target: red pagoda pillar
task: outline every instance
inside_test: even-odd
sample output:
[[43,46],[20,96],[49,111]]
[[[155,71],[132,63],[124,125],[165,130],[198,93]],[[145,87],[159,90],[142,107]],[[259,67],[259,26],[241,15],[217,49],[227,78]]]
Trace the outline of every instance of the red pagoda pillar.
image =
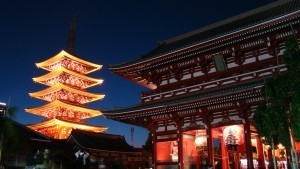
[[178,129],[178,136],[179,134],[178,139],[178,167],[179,169],[183,169],[184,165],[183,164],[183,139],[182,132],[179,126]]
[[234,152],[234,157],[235,169],[240,169],[240,154],[238,152]]
[[134,159],[131,159],[131,169],[134,169],[135,167]]
[[253,157],[252,153],[253,154],[251,142],[251,136],[250,125],[249,121],[248,116],[245,116],[244,120],[245,120],[244,128],[245,138],[246,151],[247,161],[247,165],[249,169],[253,169],[254,167],[253,161]]
[[259,168],[265,168],[264,155],[264,153],[261,141],[259,137],[260,136],[256,136],[257,148],[257,152],[258,162]]
[[229,162],[228,161],[228,153],[226,149],[225,143],[223,139],[220,140],[221,145],[222,159],[222,169],[228,169]]
[[153,147],[153,151],[152,158],[153,156],[152,161],[152,165],[155,169],[156,168],[157,154],[157,148],[156,143],[157,145],[156,138],[156,133],[153,129],[152,132],[152,138],[153,142],[152,143]]
[[214,164],[214,157],[213,146],[212,131],[210,126],[208,126],[207,131],[208,139],[207,143],[208,149],[208,163],[212,165]]

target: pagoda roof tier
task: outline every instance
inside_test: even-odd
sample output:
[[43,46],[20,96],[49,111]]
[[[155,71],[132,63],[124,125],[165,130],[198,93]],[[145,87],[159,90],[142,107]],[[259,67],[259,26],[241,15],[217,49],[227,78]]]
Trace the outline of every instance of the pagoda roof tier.
[[263,6],[246,12],[235,16],[212,24],[174,37],[159,42],[156,48],[134,60],[114,65],[109,65],[109,69],[113,70],[124,69],[131,69],[132,66],[135,66],[138,70],[143,68],[140,64],[151,66],[150,62],[154,62],[155,58],[158,64],[162,64],[162,57],[170,58],[169,54],[173,54],[173,56],[177,58],[178,53],[183,51],[189,48],[194,48],[198,45],[209,46],[205,43],[211,42],[210,46],[214,46],[214,42],[219,40],[219,38],[224,38],[226,37],[231,39],[250,33],[248,32],[252,32],[284,22],[283,18],[285,17],[289,20],[293,19],[295,16],[299,16],[300,8],[300,0],[278,0]]
[[32,93],[29,93],[30,96],[33,97],[50,102],[54,100],[52,97],[52,96],[58,94],[56,93],[60,91],[64,91],[65,99],[63,95],[62,97],[62,92],[60,93],[60,96],[55,97],[56,99],[65,100],[71,100],[67,98],[68,92],[70,92],[72,93],[72,97],[74,97],[74,94],[82,96],[84,96],[80,98],[82,99],[78,99],[78,102],[75,98],[74,100],[81,104],[86,104],[84,103],[92,102],[97,100],[102,99],[106,96],[102,94],[95,94],[80,90],[76,89],[60,83],[55,84],[55,85],[40,91]]
[[[66,52],[67,51],[62,50],[61,52],[49,59],[39,63],[36,63],[36,65],[39,69],[40,68],[47,70],[47,71],[51,71],[57,68],[57,67],[61,67],[63,66],[59,63],[62,61],[66,59],[70,59],[70,60],[74,61],[83,66],[85,66],[89,69],[82,71],[78,71],[83,74],[87,74],[93,72],[102,68],[102,65],[95,64],[84,60],[77,57]],[[59,66],[54,66],[57,64],[59,64]]]
[[61,120],[53,118],[43,122],[36,124],[28,125],[26,126],[36,131],[38,131],[45,128],[54,127],[65,127],[70,128],[83,130],[87,131],[98,132],[102,132],[107,131],[108,128],[107,127],[99,126],[95,126],[79,123],[75,123]]
[[54,101],[39,107],[33,108],[26,108],[25,111],[32,114],[41,115],[45,117],[48,117],[47,114],[43,114],[42,112],[47,112],[47,110],[53,110],[59,108],[64,108],[64,109],[76,111],[81,112],[88,115],[83,116],[82,119],[89,118],[102,115],[102,113],[100,110],[92,109],[87,108],[70,104],[64,102],[59,100],[56,100]]
[[[104,83],[103,82],[103,80],[101,79],[92,78],[75,72],[69,70],[63,67],[60,67],[60,68],[50,72],[46,74],[39,77],[33,78],[33,81],[36,82],[49,86],[52,86],[54,82],[50,81],[46,81],[49,79],[53,79],[58,78],[65,73],[68,75],[74,76],[80,80],[88,82],[89,83],[85,83],[82,85],[78,86],[74,85],[77,87],[79,87],[83,89],[91,87],[96,85]],[[65,83],[67,83],[66,81]],[[60,82],[60,79],[59,80]]]

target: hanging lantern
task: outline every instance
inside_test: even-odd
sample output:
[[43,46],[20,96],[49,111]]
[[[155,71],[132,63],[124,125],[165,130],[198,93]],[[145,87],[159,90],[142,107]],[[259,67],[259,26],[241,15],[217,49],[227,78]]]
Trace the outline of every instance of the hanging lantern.
[[228,126],[224,128],[223,133],[223,139],[225,143],[226,147],[228,151],[238,151],[239,145],[240,147],[243,143],[244,145],[244,135],[243,128],[239,126],[235,125],[231,125],[233,126]]
[[195,145],[198,150],[201,151],[207,146],[207,136],[205,132],[206,131],[197,130],[196,134]]

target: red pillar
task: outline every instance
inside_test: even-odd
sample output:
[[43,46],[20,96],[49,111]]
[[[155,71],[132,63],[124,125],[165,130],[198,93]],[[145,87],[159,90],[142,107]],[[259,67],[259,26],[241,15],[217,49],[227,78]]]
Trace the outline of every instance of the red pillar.
[[250,125],[249,120],[247,115],[245,118],[244,130],[245,136],[246,151],[247,161],[247,166],[249,169],[253,169],[254,168],[253,161],[253,156],[251,141],[251,136]]
[[240,154],[237,152],[235,152],[234,155],[235,169],[240,169]]
[[131,169],[134,169],[135,167],[134,161],[132,157],[131,162]]
[[213,146],[212,131],[210,125],[207,130],[208,140],[207,139],[208,153],[208,163],[212,165],[214,164],[214,157]]
[[154,130],[152,133],[152,139],[153,151],[152,158],[153,156],[152,160],[152,164],[154,168],[155,169],[156,168],[157,154],[157,148],[156,143],[157,145],[156,140],[156,133]]
[[183,141],[182,132],[180,128],[178,130],[178,167],[179,169],[183,169],[184,165],[183,164]]
[[257,152],[258,162],[259,168],[265,168],[265,164],[264,160],[265,161],[264,157],[264,153],[261,141],[259,137],[257,136],[256,135],[257,148]]
[[228,152],[227,152],[225,144],[223,139],[220,139],[221,145],[222,159],[222,169],[228,169],[229,162],[228,159]]

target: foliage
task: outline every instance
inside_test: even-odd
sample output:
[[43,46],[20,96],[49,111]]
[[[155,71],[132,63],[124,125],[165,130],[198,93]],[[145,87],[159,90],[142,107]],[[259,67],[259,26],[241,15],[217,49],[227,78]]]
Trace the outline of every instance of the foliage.
[[152,143],[152,137],[150,131],[148,134],[148,137],[145,143],[145,145],[143,145],[143,149],[148,152],[152,152],[153,148]]
[[11,119],[6,118],[4,122],[5,124],[5,125],[3,129],[3,134],[4,132],[3,139],[3,147],[2,151],[3,155],[8,154],[14,152],[19,149],[20,141],[18,131],[15,126],[11,120]]
[[[6,112],[6,116],[2,118],[1,128],[1,133],[2,151],[1,149],[3,155],[16,151],[19,147],[20,139],[17,137],[19,136],[18,131],[15,126],[11,119],[12,118],[14,118],[18,110],[18,108],[16,107],[9,107]],[[7,116],[9,117],[6,117]]]
[[255,125],[259,135],[265,137],[265,141],[270,145],[274,136],[277,132],[274,125],[275,124],[275,118],[272,117],[273,113],[268,112],[270,111],[268,107],[265,105],[263,105],[258,107],[255,114],[253,118],[254,122]]
[[7,113],[6,113],[9,118],[14,119],[15,116],[18,111],[18,107],[9,107],[7,111]]
[[300,141],[300,93],[300,89],[299,84],[300,86],[300,80],[299,76],[300,72],[300,53],[298,44],[296,38],[292,38],[286,42],[286,51],[284,54],[284,59],[286,64],[288,68],[288,81],[290,90],[289,91],[289,102],[290,110],[289,108],[290,114],[290,126],[292,130],[292,132],[296,140],[296,141]]
[[269,79],[267,79],[262,92],[267,102],[267,105],[262,105],[258,107],[254,116],[253,119],[257,129],[260,136],[266,138],[267,143],[270,143],[273,139],[277,140],[285,146],[285,147],[290,148],[291,146],[291,142],[289,132],[289,128],[291,128],[293,134],[297,141],[300,141],[300,93],[299,89],[300,81],[299,75],[300,71],[300,66],[299,47],[296,38],[292,38],[285,41],[285,49],[283,60],[288,69],[286,73],[278,75]]
[[290,114],[291,118],[291,122],[290,120],[292,132],[296,140],[296,141],[300,141],[300,96],[296,96],[298,97],[294,97],[292,101],[291,108],[291,112]]

